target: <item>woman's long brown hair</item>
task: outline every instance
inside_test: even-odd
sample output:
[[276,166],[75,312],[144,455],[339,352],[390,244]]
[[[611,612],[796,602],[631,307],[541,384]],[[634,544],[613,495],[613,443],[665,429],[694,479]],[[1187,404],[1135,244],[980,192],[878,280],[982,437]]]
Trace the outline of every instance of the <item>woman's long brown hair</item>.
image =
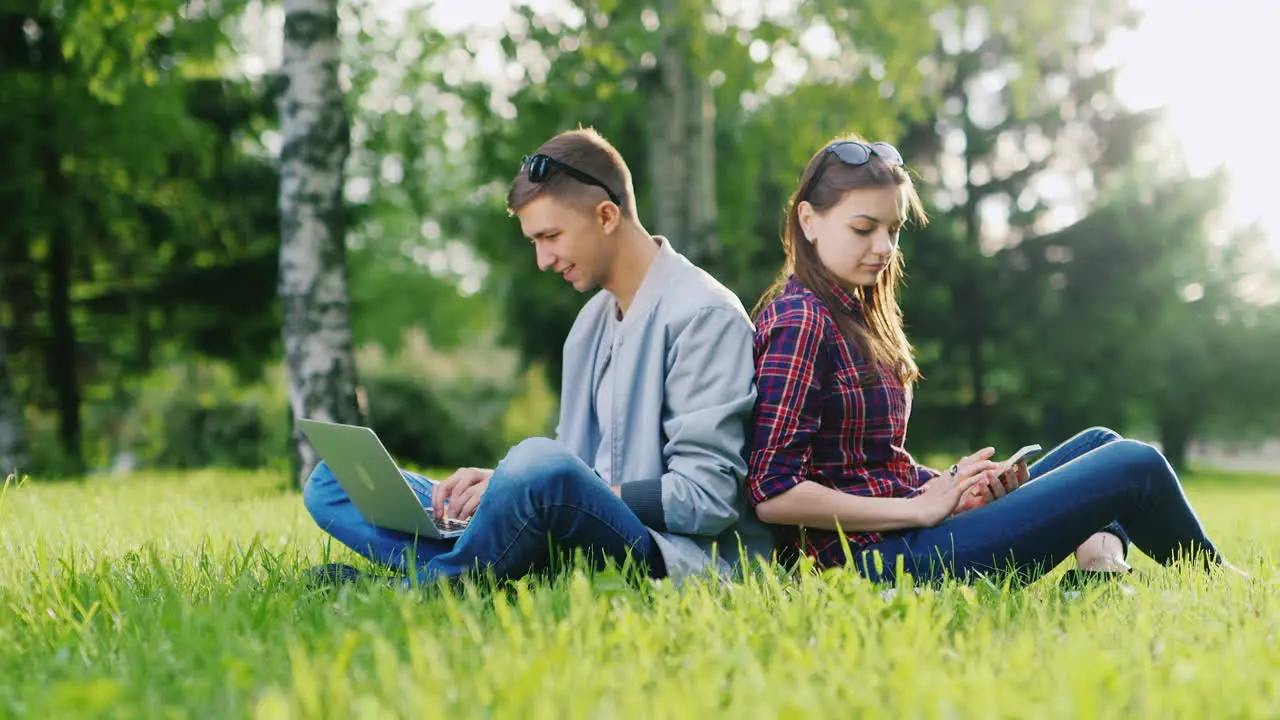
[[[813,244],[805,240],[799,217],[799,204],[805,200],[820,214],[840,202],[847,191],[869,187],[900,187],[909,215],[923,225],[927,220],[912,181],[904,168],[889,165],[877,155],[861,167],[848,165],[827,152],[828,143],[811,158],[789,202],[782,237],[785,260],[775,281],[757,302],[753,314],[758,317],[760,310],[781,293],[792,275],[822,301],[830,311],[842,336],[869,364],[869,373],[862,380],[876,381],[882,368],[891,368],[903,384],[909,386],[919,378],[919,371],[903,327],[903,316],[896,296],[904,275],[902,254],[898,252],[873,287],[845,287],[862,305],[862,314],[858,317],[846,310],[834,291],[838,281],[822,263]],[[848,136],[831,141],[851,140],[864,141],[856,136]]]

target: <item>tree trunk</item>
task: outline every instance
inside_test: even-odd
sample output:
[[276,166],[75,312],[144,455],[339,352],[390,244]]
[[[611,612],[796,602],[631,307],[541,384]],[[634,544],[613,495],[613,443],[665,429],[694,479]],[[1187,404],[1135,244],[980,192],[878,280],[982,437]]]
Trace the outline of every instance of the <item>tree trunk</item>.
[[650,121],[650,185],[654,193],[652,226],[657,234],[667,236],[678,249],[687,252],[685,246],[689,219],[687,215],[687,199],[691,191],[688,172],[689,142],[687,133],[688,101],[687,76],[679,30],[679,0],[662,0],[660,7],[659,47],[656,66],[657,86],[651,102],[654,111]]
[[49,378],[55,392],[59,421],[59,438],[69,473],[77,475],[83,471],[83,454],[81,446],[81,399],[77,373],[77,344],[71,312],[72,237],[65,204],[67,196],[59,167],[54,160],[47,169],[50,174],[50,188],[55,202],[53,209],[65,216],[52,218],[52,228],[48,260],[49,282],[49,309],[51,336],[47,360]]
[[[973,395],[969,411],[969,444],[972,451],[987,445],[986,375],[987,371],[985,342],[988,325],[987,280],[982,277],[981,262],[975,259],[969,266],[969,277],[955,297],[965,299],[959,302],[966,319],[967,332],[964,341],[967,347],[969,378]],[[978,207],[978,189],[970,178],[966,183],[966,202],[964,208],[967,235],[977,258],[981,258],[981,239],[982,227]],[[973,146],[970,142],[965,151],[966,175],[972,166],[973,159],[968,148]],[[973,130],[967,119],[967,106],[965,124],[968,130]]]
[[693,100],[688,107],[688,120],[691,149],[689,175],[691,190],[687,198],[690,223],[685,240],[688,255],[692,261],[713,272],[718,271],[719,246],[717,233],[716,164],[715,142],[716,116],[713,90],[707,80],[689,75]]
[[[25,435],[23,429],[21,409],[9,371],[6,339],[3,328],[0,328],[0,483],[10,475],[26,468],[27,463]],[[0,267],[0,297],[3,297],[4,278]]]
[[657,233],[668,237],[676,247],[692,261],[708,267],[717,256],[715,184],[715,112],[714,97],[709,82],[697,76],[690,61],[691,49],[688,35],[691,30],[681,0],[662,0],[660,11],[660,42],[656,70],[658,81],[650,103],[654,110],[649,127],[650,175],[654,196],[652,225]]
[[1158,423],[1158,429],[1162,452],[1172,467],[1177,471],[1181,472],[1187,467],[1188,455],[1191,441],[1192,429],[1191,423],[1187,422],[1181,418],[1167,417],[1161,417]]
[[[283,338],[293,421],[302,418],[354,424],[362,422],[356,398],[356,375],[350,325],[344,244],[343,169],[349,150],[349,127],[338,78],[340,61],[337,0],[284,0],[285,12],[282,73],[285,85],[280,99],[282,137],[280,197],[281,234],[279,290],[283,311]],[[299,485],[304,484],[320,458],[292,422],[293,465]]]

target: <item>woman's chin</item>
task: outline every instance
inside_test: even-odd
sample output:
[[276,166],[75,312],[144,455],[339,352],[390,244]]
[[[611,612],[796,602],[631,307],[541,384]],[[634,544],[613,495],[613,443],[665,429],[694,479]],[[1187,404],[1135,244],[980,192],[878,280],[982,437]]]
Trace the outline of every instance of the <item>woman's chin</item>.
[[846,287],[853,288],[872,287],[877,283],[882,272],[874,272],[860,269],[853,272],[842,275],[839,279]]

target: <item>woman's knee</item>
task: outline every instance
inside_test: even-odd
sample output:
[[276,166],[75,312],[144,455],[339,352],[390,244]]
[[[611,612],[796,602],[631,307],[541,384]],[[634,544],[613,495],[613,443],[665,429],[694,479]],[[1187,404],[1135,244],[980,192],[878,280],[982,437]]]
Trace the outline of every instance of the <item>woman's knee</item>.
[[1148,487],[1147,483],[1152,479],[1159,481],[1173,476],[1166,461],[1158,449],[1146,443],[1126,438],[1121,438],[1096,449],[1069,466],[1074,469],[1063,468],[1062,472],[1067,472],[1072,483],[1078,483],[1084,486],[1111,487],[1126,486],[1136,490]]
[[1169,470],[1169,465],[1166,459],[1159,449],[1148,443],[1131,439],[1122,439],[1109,444],[1107,448],[1108,452],[1126,467],[1136,471],[1148,471],[1152,470],[1165,471]]
[[1123,439],[1119,433],[1105,426],[1094,426],[1080,432],[1077,437],[1085,439],[1096,447],[1108,444]]

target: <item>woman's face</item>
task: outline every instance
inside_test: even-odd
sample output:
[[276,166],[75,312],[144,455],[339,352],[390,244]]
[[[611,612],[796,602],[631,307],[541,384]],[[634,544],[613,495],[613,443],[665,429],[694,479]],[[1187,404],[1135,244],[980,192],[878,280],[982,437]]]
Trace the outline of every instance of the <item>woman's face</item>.
[[848,287],[873,286],[892,261],[898,247],[899,232],[904,222],[905,205],[901,188],[893,186],[859,188],[846,191],[840,201],[820,214],[806,201],[799,205],[799,220],[805,236],[798,242],[812,242],[821,262],[833,276]]

